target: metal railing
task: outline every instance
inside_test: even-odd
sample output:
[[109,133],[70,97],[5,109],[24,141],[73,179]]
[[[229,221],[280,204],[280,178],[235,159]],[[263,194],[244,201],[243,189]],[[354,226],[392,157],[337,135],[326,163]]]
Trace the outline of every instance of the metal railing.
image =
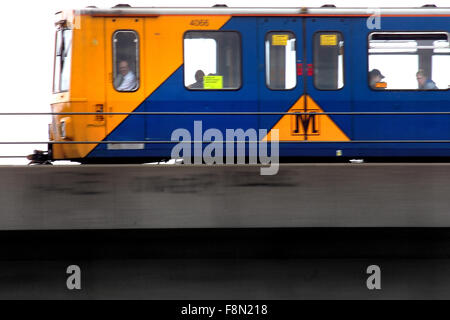
[[[393,116],[434,115],[450,115],[450,111],[446,111],[430,112],[426,111],[420,112],[416,111],[410,112],[387,112],[382,111],[372,112],[316,112],[312,111],[302,112],[256,112],[250,112],[24,112],[0,113],[0,116],[159,116],[187,116],[210,115],[214,116],[225,115],[247,116],[254,115],[295,115],[299,116],[306,115],[310,115],[359,116]],[[128,144],[177,144],[181,143],[194,144],[223,143],[221,144],[237,143],[254,144],[261,143],[261,141],[174,141],[170,140],[162,141],[160,140],[156,141],[137,141],[0,141],[0,145],[43,145],[50,144],[54,145],[67,144]],[[296,141],[280,141],[280,143],[318,144],[331,143],[357,144],[368,143],[366,144],[383,143],[450,143],[450,140],[361,140],[339,141],[323,141],[300,140]],[[0,158],[26,158],[27,156],[6,155],[8,156],[0,156]]]
[[99,116],[103,115],[107,116],[120,115],[312,115],[310,114],[319,115],[450,115],[450,111],[428,112],[313,112],[308,112],[67,112],[57,113],[53,112],[39,113],[0,113],[0,116],[37,116],[44,115],[48,116],[59,115],[94,115]]

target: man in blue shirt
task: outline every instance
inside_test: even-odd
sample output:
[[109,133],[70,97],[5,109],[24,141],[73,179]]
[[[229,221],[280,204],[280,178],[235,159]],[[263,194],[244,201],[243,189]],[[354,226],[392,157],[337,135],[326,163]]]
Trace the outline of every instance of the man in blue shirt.
[[422,90],[438,90],[438,88],[435,83],[435,82],[428,78],[425,74],[424,70],[420,69],[416,74],[416,76],[418,83],[418,88]]

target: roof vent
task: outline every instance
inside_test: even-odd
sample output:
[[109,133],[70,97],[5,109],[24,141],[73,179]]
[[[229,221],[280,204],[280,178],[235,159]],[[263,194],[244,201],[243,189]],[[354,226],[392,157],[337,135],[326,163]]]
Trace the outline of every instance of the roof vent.
[[428,7],[434,8],[438,7],[434,4],[426,4],[421,7]]
[[128,4],[117,4],[117,5],[112,8],[129,8],[132,6]]
[[225,4],[216,4],[212,7],[229,7]]
[[337,7],[333,4],[326,4],[321,6],[323,8],[335,8]]

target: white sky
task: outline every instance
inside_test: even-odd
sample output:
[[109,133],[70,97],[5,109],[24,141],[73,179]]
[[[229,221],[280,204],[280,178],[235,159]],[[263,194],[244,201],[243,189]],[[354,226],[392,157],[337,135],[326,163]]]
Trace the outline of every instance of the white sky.
[[[402,1],[370,0],[366,1],[356,0],[321,0],[317,1],[309,0],[260,0],[256,1],[242,0],[192,0],[188,1],[172,0],[161,1],[143,0],[83,0],[79,1],[69,0],[47,0],[43,1],[23,0],[2,1],[0,12],[0,33],[1,37],[0,56],[1,66],[0,85],[1,91],[0,112],[49,112],[53,67],[54,35],[54,13],[63,9],[74,9],[94,5],[98,7],[111,7],[119,3],[127,3],[133,6],[202,6],[209,7],[217,3],[226,4],[230,7],[274,7],[296,7],[309,6],[316,7],[325,4],[334,4],[341,7],[378,7],[419,6],[429,3],[433,3],[439,6],[450,7],[450,0],[410,0]],[[24,117],[0,116],[0,141],[48,141],[47,129],[50,118],[46,116]],[[33,149],[45,149],[47,146],[21,145],[16,146],[6,145],[0,145],[0,156],[13,155],[26,155],[32,153]],[[28,160],[22,159],[0,159],[0,164],[26,164]]]

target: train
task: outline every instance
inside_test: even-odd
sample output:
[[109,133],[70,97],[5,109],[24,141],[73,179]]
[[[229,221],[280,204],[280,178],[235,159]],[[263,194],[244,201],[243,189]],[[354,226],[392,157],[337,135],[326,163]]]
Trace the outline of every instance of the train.
[[[206,138],[194,132],[197,124],[205,132],[210,129],[222,133],[223,147],[244,145],[245,152],[249,154],[263,142],[272,143],[277,139],[280,159],[294,161],[304,159],[382,159],[445,158],[450,156],[450,9],[431,5],[413,8],[342,8],[329,5],[311,8],[233,8],[222,5],[205,8],[136,8],[125,4],[110,8],[87,8],[57,12],[56,17],[53,92],[51,106],[52,122],[49,126],[49,143],[46,161],[69,160],[84,163],[141,163],[173,158],[174,133],[181,129],[190,134],[191,144],[200,143],[200,148],[207,148]],[[228,129],[243,133],[243,137],[225,135]]]

